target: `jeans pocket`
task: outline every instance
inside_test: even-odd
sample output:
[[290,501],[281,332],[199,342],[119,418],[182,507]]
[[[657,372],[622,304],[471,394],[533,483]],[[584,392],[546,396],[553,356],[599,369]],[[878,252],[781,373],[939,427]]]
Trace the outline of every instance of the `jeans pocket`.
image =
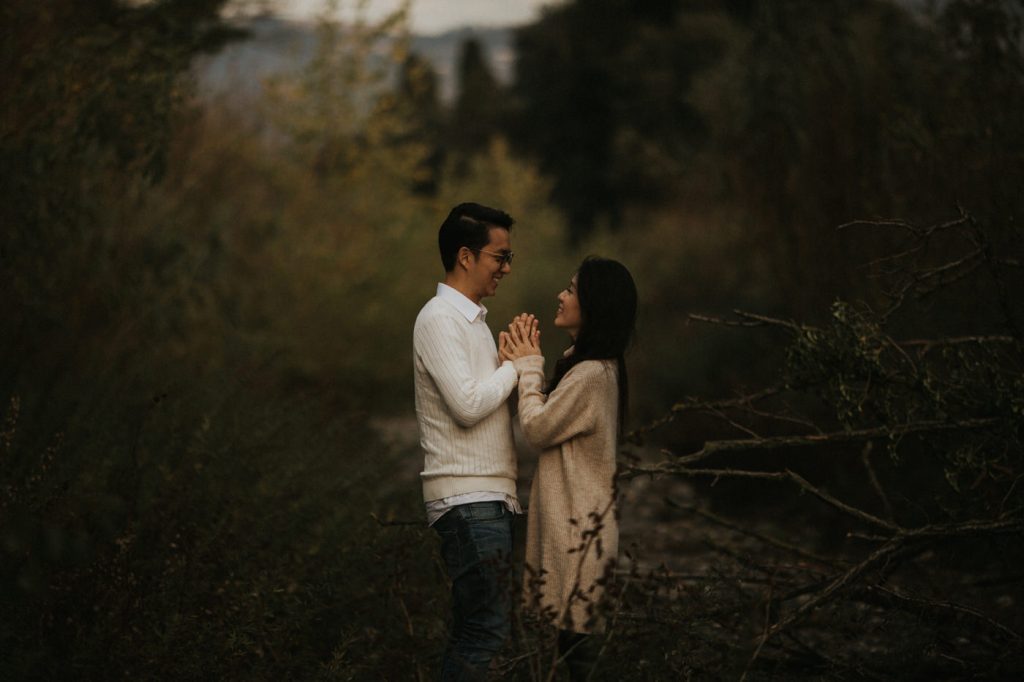
[[505,514],[506,510],[504,503],[497,501],[488,501],[484,502],[477,502],[461,505],[459,508],[464,518],[469,521],[495,521],[503,518]]
[[464,542],[460,542],[460,528],[464,523],[456,509],[451,509],[435,522],[432,527],[438,536],[440,543],[441,556],[449,575],[457,571],[461,549]]

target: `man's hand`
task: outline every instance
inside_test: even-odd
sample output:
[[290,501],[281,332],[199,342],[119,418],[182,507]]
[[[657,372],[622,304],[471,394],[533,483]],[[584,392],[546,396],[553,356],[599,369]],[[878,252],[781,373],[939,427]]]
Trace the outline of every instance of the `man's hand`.
[[499,355],[502,361],[515,359],[532,355],[542,355],[539,340],[540,335],[539,322],[534,315],[524,313],[515,317],[509,325],[509,332],[499,332]]

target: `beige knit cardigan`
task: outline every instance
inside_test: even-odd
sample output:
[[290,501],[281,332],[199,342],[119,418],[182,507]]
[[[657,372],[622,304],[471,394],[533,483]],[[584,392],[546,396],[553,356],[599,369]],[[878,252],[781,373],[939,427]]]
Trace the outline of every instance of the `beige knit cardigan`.
[[613,360],[585,360],[569,369],[550,396],[543,393],[543,356],[528,356],[514,361],[519,377],[519,418],[526,441],[541,452],[531,488],[528,514],[524,595],[528,606],[541,611],[561,628],[583,633],[602,629],[592,607],[604,596],[603,578],[617,560],[618,530],[614,498],[618,404],[617,363]]

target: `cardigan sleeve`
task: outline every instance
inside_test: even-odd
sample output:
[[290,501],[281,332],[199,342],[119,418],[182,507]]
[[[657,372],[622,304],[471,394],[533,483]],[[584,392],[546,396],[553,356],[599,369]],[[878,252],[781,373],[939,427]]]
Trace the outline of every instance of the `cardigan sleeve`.
[[517,377],[513,366],[507,361],[501,364],[491,376],[483,380],[474,379],[465,349],[465,341],[453,320],[443,316],[438,316],[416,326],[414,343],[427,371],[434,380],[454,420],[462,427],[471,427],[503,405],[515,387]]
[[565,374],[554,391],[546,396],[542,391],[544,358],[536,355],[517,359],[514,364],[519,374],[519,417],[523,433],[530,444],[539,449],[547,449],[567,441],[576,436],[592,432],[596,427],[600,403],[614,397],[614,374],[609,372],[601,362],[584,361],[578,364]]

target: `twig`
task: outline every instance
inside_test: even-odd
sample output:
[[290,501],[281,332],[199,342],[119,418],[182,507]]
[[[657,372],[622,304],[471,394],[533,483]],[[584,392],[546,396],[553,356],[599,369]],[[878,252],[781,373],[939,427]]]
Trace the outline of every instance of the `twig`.
[[[726,452],[738,452],[796,447],[818,446],[829,444],[856,442],[881,438],[893,438],[918,433],[958,430],[980,429],[997,424],[999,420],[995,418],[974,418],[955,421],[941,421],[937,420],[917,422],[891,427],[883,427],[815,434],[715,441],[708,441],[700,451],[678,458],[673,464],[687,464],[703,460],[715,454]],[[663,470],[651,473],[665,473]],[[629,470],[637,467],[624,467]]]
[[828,600],[831,596],[854,580],[870,568],[880,563],[903,546],[906,541],[905,537],[901,536],[892,539],[874,551],[867,558],[836,577],[825,587],[798,608],[795,612],[772,627],[767,637],[773,637],[801,619],[818,606]]
[[874,220],[862,219],[858,219],[841,224],[835,228],[837,232],[852,227],[866,226],[873,227],[897,227],[902,228],[916,235],[920,234],[920,229],[905,220],[899,219],[878,219]]
[[[705,574],[699,574],[681,573],[670,571],[663,571],[658,573],[658,578],[663,579],[670,579],[679,583],[693,583],[697,584],[717,581],[722,579],[720,577],[712,576]],[[753,585],[764,585],[767,581],[761,578],[733,576],[731,579],[737,582]],[[613,572],[616,577],[628,577],[632,574],[627,570],[620,570],[618,569]]]
[[763,323],[752,321],[743,322],[723,319],[725,318],[715,317],[691,313],[687,316],[691,320],[724,326],[749,327],[753,327],[762,326]]
[[370,516],[380,527],[407,526],[412,526],[425,527],[425,522],[423,521],[400,520],[396,521],[385,521],[379,518],[379,516],[374,512],[370,512]]
[[734,398],[715,401],[701,401],[693,399],[674,404],[670,409],[668,414],[642,427],[636,429],[626,435],[625,439],[630,442],[637,442],[641,436],[654,430],[674,420],[677,414],[685,412],[708,411],[720,410],[747,406],[764,399],[778,394],[787,389],[781,386],[774,386],[755,393]]
[[957,524],[932,525],[910,530],[902,530],[863,560],[835,578],[825,587],[803,604],[792,614],[774,626],[768,636],[774,636],[800,620],[811,611],[831,599],[834,594],[855,580],[866,571],[891,558],[908,547],[912,543],[924,538],[947,537],[969,534],[992,533],[1011,533],[1024,531],[1024,521],[992,521],[972,520]]
[[748,312],[737,309],[733,309],[733,313],[737,316],[766,325],[783,327],[793,331],[797,331],[814,330],[815,328],[811,326],[798,324],[794,322]]
[[[807,418],[783,414],[770,413],[755,409],[752,404],[744,407],[744,409],[754,415],[760,417],[798,425],[811,429],[820,434],[824,433],[819,426]],[[784,401],[782,401],[784,406],[791,411],[793,409]]]
[[760,434],[732,419],[721,410],[710,410],[711,414],[721,419],[737,430],[742,432],[753,438],[761,438]]
[[952,220],[925,228],[921,228],[901,219],[895,219],[869,220],[863,219],[851,221],[840,225],[836,228],[837,231],[859,226],[900,227],[910,232],[915,236],[919,238],[929,237],[935,232],[964,225],[966,222],[966,217],[962,216]]
[[1016,339],[1021,339],[1021,331],[1017,325],[1007,286],[1002,273],[996,265],[992,251],[992,245],[973,217],[965,214],[974,235],[979,245],[979,250],[985,263],[989,274],[996,286],[998,295],[997,299],[1004,316],[1004,324]]
[[786,473],[802,488],[828,504],[866,522],[897,532],[901,530],[896,524],[877,517],[864,511],[846,504],[822,490],[812,485],[802,477],[794,472],[787,469]]
[[963,522],[951,524],[932,524],[914,529],[903,529],[902,534],[909,538],[954,537],[968,535],[1003,534],[1024,532],[1024,520],[1015,517],[1015,519],[991,520],[984,520],[974,519]]
[[796,634],[791,631],[786,631],[784,636],[795,644],[801,651],[827,663],[834,668],[839,669],[847,669],[852,670],[857,673],[858,678],[868,678],[874,680],[888,680],[892,678],[888,677],[881,677],[877,674],[871,671],[858,667],[852,667],[848,664],[834,659],[811,647],[800,639]]
[[834,561],[809,552],[793,545],[749,529],[741,527],[713,513],[695,506],[681,504],[669,498],[665,498],[666,504],[682,511],[692,513],[720,526],[741,534],[754,538],[766,544],[796,555],[807,560],[834,567],[836,565]]
[[870,460],[870,454],[873,448],[873,441],[868,441],[862,450],[861,454],[861,458],[867,472],[870,484],[881,500],[885,508],[886,515],[886,519],[893,523],[894,520],[894,513],[889,499],[882,487],[878,479],[873,466]]
[[632,573],[627,575],[620,593],[619,599],[617,599],[615,609],[597,657],[598,661],[603,656],[616,631],[616,628],[623,604],[624,600],[623,596],[631,583],[633,578]]
[[744,682],[746,678],[768,639],[771,625],[772,615],[772,605],[774,589],[774,573],[772,579],[769,583],[768,590],[768,594],[765,603],[764,625],[759,641],[743,673],[740,678],[740,682]]
[[770,480],[791,480],[824,502],[850,515],[893,532],[902,532],[900,527],[842,502],[820,489],[815,487],[798,474],[789,470],[781,472],[772,472],[726,469],[691,469],[671,463],[665,463],[655,468],[647,467],[625,466],[619,476],[628,477],[645,474],[667,474],[691,476],[710,476],[717,480],[721,478],[748,478]]
[[901,346],[923,346],[927,349],[938,346],[947,346],[965,344],[1013,344],[1018,342],[1014,337],[1006,335],[990,335],[988,336],[970,336],[952,337],[937,339],[915,339],[900,341],[896,342]]
[[1011,639],[1020,641],[1024,638],[1014,630],[996,621],[975,608],[953,602],[934,600],[902,594],[892,589],[879,585],[868,585],[865,590],[870,593],[878,592],[886,597],[903,603],[907,606],[922,610],[939,611],[948,611],[958,614],[966,615],[982,622]]

